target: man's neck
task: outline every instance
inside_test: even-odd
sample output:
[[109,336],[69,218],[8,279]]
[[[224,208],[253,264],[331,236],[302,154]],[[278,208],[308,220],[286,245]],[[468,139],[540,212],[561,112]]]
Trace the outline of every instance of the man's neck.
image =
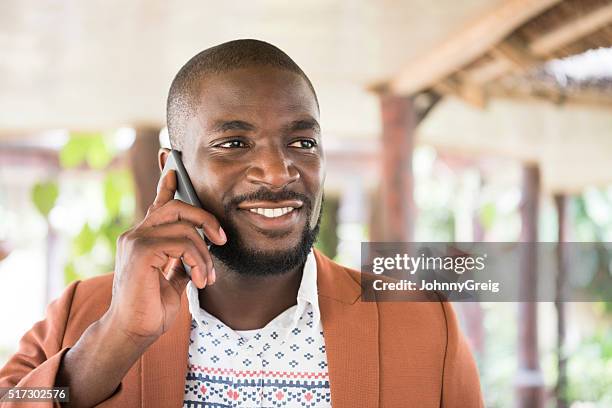
[[267,276],[246,276],[228,268],[222,263],[217,260],[215,267],[217,279],[215,284],[198,291],[200,307],[220,320],[234,330],[250,330],[262,328],[282,312],[297,303],[297,295],[301,282],[303,270],[303,265],[279,274]]

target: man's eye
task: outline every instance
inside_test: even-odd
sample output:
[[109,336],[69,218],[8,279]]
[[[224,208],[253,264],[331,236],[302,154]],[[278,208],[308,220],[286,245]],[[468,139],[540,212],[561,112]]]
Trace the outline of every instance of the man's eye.
[[243,148],[248,146],[243,141],[237,140],[231,140],[226,142],[225,142],[218,145],[216,146],[223,148]]
[[314,148],[317,144],[314,140],[308,139],[301,139],[291,143],[289,146],[291,147],[295,147],[305,149],[310,149]]

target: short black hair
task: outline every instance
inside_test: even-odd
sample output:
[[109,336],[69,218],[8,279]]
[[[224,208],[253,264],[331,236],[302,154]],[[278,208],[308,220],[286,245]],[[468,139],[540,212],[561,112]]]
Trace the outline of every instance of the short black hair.
[[171,147],[180,150],[182,146],[181,141],[185,133],[185,126],[188,119],[193,115],[200,89],[199,85],[202,78],[206,74],[219,74],[235,69],[257,66],[267,66],[291,71],[301,76],[307,83],[313,94],[318,108],[318,100],[312,83],[299,66],[284,52],[275,46],[263,41],[252,39],[241,39],[220,44],[202,51],[190,59],[179,71],[172,82],[167,99],[167,124]]

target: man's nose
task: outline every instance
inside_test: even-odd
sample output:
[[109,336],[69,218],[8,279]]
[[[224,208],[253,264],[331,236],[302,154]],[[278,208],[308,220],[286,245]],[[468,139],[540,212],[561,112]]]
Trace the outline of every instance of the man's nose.
[[284,153],[281,148],[268,148],[259,152],[257,156],[246,174],[248,181],[272,189],[281,189],[294,182],[299,179],[299,173],[290,159]]

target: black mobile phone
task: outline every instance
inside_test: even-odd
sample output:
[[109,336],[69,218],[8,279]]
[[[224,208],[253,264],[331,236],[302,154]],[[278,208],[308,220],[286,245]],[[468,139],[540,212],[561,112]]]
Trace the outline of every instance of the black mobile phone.
[[[169,154],[163,169],[161,176],[162,177],[170,170],[176,170],[177,188],[174,198],[199,208],[203,208],[201,204],[191,182],[188,174],[183,164],[181,157],[181,152],[173,149]],[[198,227],[196,229],[204,241],[209,245],[209,243],[205,237],[202,229]],[[183,262],[183,265],[188,275],[191,276],[190,267]]]

